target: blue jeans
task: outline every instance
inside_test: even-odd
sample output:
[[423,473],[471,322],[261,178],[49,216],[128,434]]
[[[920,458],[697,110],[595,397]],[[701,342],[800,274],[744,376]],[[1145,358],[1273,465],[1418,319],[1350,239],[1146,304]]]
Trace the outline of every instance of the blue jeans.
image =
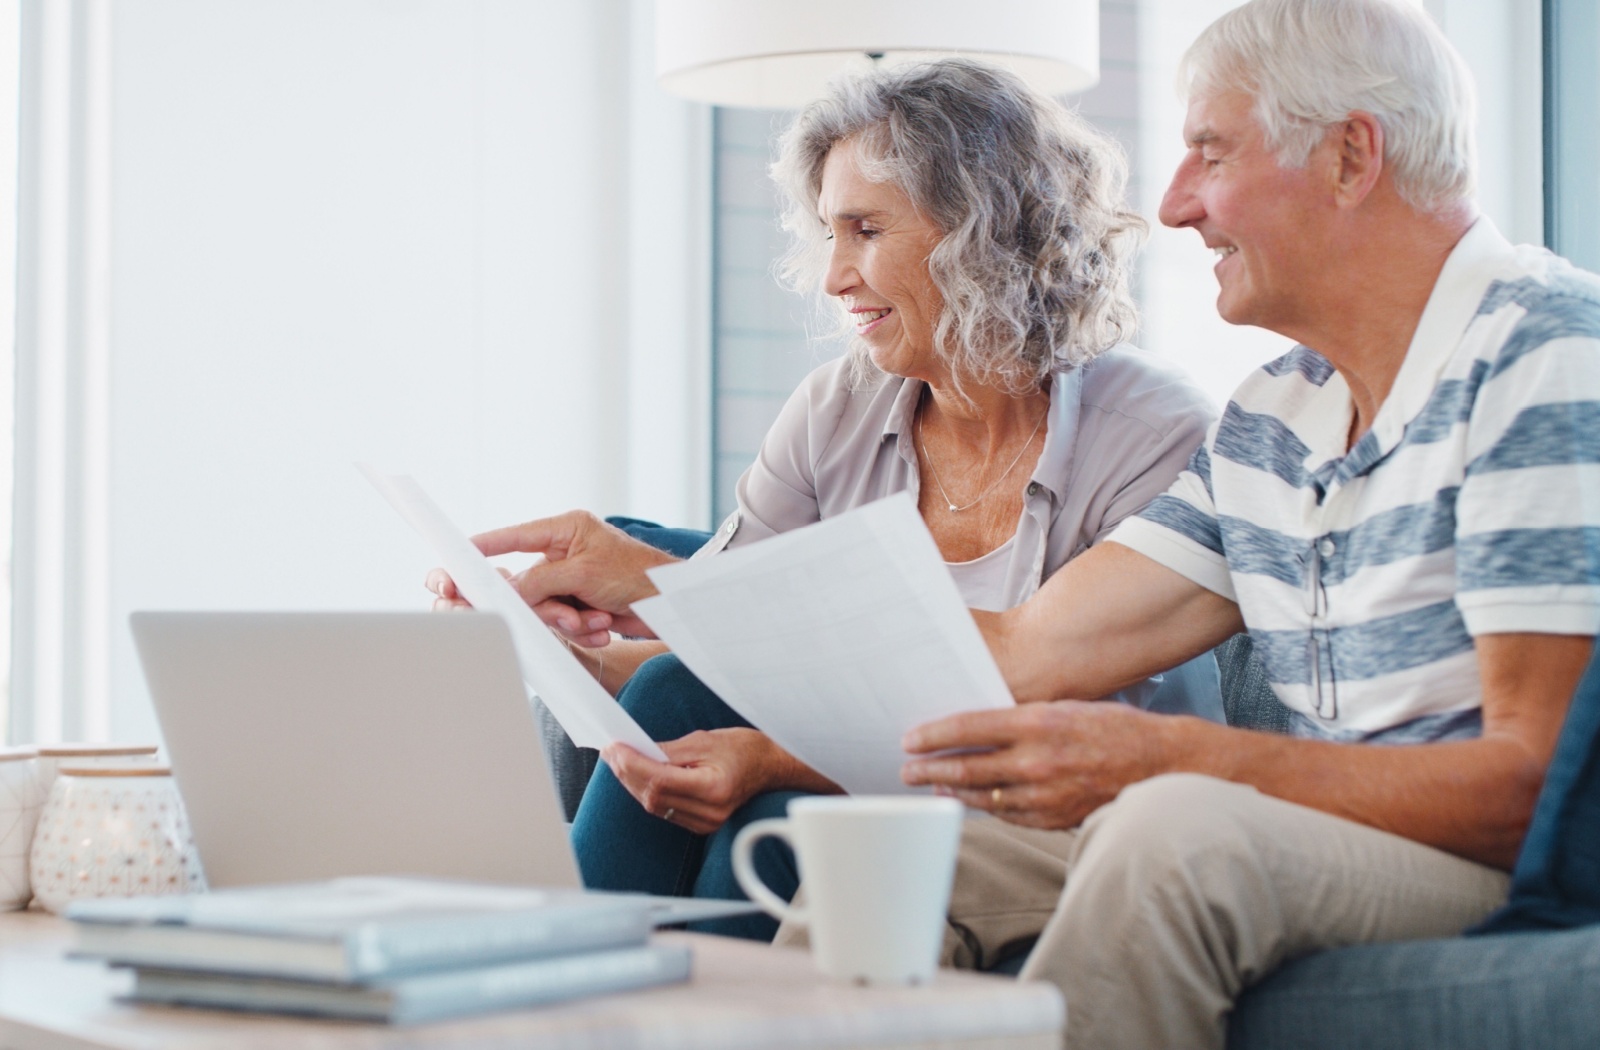
[[[732,874],[731,845],[739,830],[755,820],[785,815],[789,801],[803,793],[786,791],[758,795],[739,808],[721,828],[709,836],[699,835],[647,813],[603,762],[589,781],[572,826],[572,840],[586,888],[717,899],[747,899]],[[645,662],[618,695],[618,701],[654,741],[672,741],[696,731],[750,726],[692,674],[677,657],[667,653]],[[798,887],[799,875],[792,852],[781,842],[768,838],[757,844],[753,857],[758,874],[777,895],[790,900]],[[778,922],[762,913],[690,924],[692,930],[770,942]]]

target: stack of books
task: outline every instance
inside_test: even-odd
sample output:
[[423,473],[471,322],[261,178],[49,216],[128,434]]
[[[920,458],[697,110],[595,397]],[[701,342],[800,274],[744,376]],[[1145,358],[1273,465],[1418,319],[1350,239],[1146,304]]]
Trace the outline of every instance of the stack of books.
[[685,981],[690,974],[690,951],[686,946],[650,944],[652,921],[648,904],[636,898],[401,878],[350,878],[314,883],[232,889],[199,895],[74,902],[66,912],[77,934],[73,954],[135,970],[131,1000],[405,1024]]

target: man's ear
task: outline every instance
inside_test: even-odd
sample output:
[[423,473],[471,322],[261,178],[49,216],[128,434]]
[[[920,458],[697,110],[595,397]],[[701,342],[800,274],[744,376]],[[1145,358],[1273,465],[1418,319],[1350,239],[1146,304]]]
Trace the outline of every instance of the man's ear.
[[1354,111],[1336,131],[1339,147],[1335,191],[1337,201],[1340,207],[1352,207],[1361,204],[1377,183],[1384,169],[1384,135],[1382,126],[1373,114],[1363,111]]

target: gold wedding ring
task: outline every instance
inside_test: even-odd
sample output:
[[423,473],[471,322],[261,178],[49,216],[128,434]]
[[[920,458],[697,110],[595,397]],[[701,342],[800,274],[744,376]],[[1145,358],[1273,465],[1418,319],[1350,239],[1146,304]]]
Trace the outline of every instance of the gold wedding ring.
[[667,811],[662,815],[662,819],[668,822],[671,822],[675,814],[675,808],[669,807]]
[[996,785],[991,792],[991,808],[997,810],[1001,807],[1002,788]]

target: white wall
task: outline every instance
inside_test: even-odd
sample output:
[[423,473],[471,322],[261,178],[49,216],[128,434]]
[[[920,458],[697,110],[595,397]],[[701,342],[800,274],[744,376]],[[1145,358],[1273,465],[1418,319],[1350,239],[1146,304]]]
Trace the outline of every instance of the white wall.
[[654,0],[631,0],[632,51],[628,113],[630,170],[628,263],[630,270],[626,381],[627,387],[627,504],[616,510],[683,527],[710,528],[711,393],[712,109],[670,97],[656,85],[654,74]]
[[[83,697],[54,728],[125,739],[155,732],[125,617],[143,608],[426,608],[420,580],[433,559],[353,470],[357,458],[414,473],[464,529],[476,530],[574,506],[689,520],[705,461],[681,390],[706,356],[695,323],[704,246],[687,236],[701,192],[693,166],[705,113],[659,96],[637,63],[646,0],[534,3],[517,0],[134,0],[114,5],[110,39],[108,559],[109,695]],[[649,341],[652,372],[639,369],[652,323],[665,330]]]

